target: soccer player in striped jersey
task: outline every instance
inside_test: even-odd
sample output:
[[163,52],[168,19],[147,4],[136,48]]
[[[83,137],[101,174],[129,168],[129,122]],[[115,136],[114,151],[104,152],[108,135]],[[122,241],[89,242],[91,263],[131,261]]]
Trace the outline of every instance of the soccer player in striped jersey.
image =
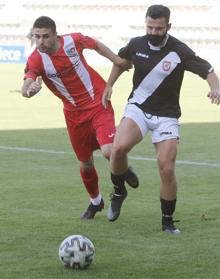
[[[179,103],[179,95],[185,70],[198,75],[206,80],[210,88],[208,96],[212,103],[219,105],[220,101],[219,80],[212,66],[205,60],[199,57],[185,44],[167,33],[172,25],[169,23],[170,13],[169,8],[162,5],[153,5],[148,8],[146,15],[146,35],[131,39],[129,43],[119,51],[119,56],[128,60],[134,65],[133,86],[125,111],[114,140],[112,153],[110,162],[112,181],[115,189],[108,212],[108,217],[109,221],[115,221],[119,216],[122,204],[128,194],[124,184],[127,165],[127,154],[136,144],[140,142],[150,130],[152,133],[152,142],[155,147],[160,176],[161,178],[160,197],[162,216],[162,230],[174,234],[179,234],[180,230],[175,227],[173,217],[176,205],[177,191],[177,184],[175,174],[175,163],[179,138],[179,126],[178,119],[181,115],[181,111]],[[106,89],[103,95],[103,103],[107,108],[112,92],[112,86],[123,71],[120,67],[114,65],[108,81]]]
[[[90,204],[82,216],[82,219],[93,219],[96,213],[100,211],[104,208],[104,202],[99,189],[98,178],[93,159],[93,151],[97,149],[101,149],[103,156],[108,159],[110,158],[112,144],[115,132],[114,112],[110,103],[106,110],[102,104],[102,96],[106,83],[102,77],[91,67],[87,63],[83,55],[83,49],[91,49],[108,59],[120,67],[127,65],[127,62],[115,54],[106,46],[102,43],[90,37],[82,35],[81,33],[74,33],[58,36],[54,20],[46,16],[42,16],[35,20],[32,30],[36,45],[36,49],[32,53],[28,59],[25,70],[24,80],[22,88],[22,95],[28,98],[32,97],[38,93],[41,88],[41,79],[53,94],[63,101],[64,108],[63,109],[69,136],[73,149],[80,163],[80,174],[87,191],[90,197]],[[134,188],[138,186],[138,178],[129,166],[126,172],[126,180],[129,185]]]

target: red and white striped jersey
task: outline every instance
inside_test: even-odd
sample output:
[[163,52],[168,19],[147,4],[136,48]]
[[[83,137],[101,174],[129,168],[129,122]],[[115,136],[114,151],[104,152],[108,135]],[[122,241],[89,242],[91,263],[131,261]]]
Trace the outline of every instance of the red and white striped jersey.
[[61,48],[55,53],[51,54],[43,53],[36,49],[34,51],[28,59],[25,71],[25,78],[31,78],[35,80],[37,76],[42,76],[42,78],[47,87],[58,97],[63,101],[65,109],[70,110],[81,110],[93,108],[100,104],[103,91],[105,87],[105,81],[95,70],[88,65],[82,53],[84,49],[96,49],[97,45],[96,41],[88,36],[84,36],[80,33],[71,33],[73,34],[61,35]]

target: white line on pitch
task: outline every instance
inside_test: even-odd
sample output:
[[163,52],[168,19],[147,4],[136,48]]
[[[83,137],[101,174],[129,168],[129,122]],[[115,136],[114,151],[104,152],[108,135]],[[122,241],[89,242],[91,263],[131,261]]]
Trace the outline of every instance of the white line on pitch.
[[[0,146],[0,149],[3,150],[13,151],[30,152],[44,153],[57,154],[72,154],[74,153],[66,151],[50,150],[45,149],[29,148],[16,147],[4,146]],[[189,161],[181,160],[177,160],[176,162],[177,164],[188,165],[203,166],[220,168],[220,163],[216,163],[200,162]],[[154,158],[145,157],[137,156],[129,156],[130,161],[131,160],[142,161],[156,161],[156,159]],[[94,154],[95,157],[102,157],[102,155],[100,154]]]

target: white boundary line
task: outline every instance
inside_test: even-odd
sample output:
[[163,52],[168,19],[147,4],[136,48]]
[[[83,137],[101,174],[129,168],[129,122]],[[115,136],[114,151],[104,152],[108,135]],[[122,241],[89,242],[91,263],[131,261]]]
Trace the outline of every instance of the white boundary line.
[[[0,150],[4,150],[13,151],[11,150],[22,152],[35,152],[40,153],[59,154],[73,154],[73,152],[62,151],[52,150],[43,149],[31,148],[14,147],[8,146],[0,146]],[[204,166],[214,168],[220,168],[220,163],[216,163],[200,162],[177,160],[176,163],[179,164],[183,165],[187,165]],[[131,160],[142,161],[152,161],[156,162],[156,159],[154,158],[145,157],[137,156],[129,156],[130,161]],[[95,157],[102,157],[102,155],[98,154],[94,154]]]

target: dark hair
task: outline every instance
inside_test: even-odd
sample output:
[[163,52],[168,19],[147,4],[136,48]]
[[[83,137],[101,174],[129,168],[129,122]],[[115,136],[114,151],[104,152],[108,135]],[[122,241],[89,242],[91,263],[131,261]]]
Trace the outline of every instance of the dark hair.
[[45,28],[52,29],[50,30],[54,33],[56,33],[56,23],[50,18],[46,16],[42,16],[38,18],[34,21],[33,28]]
[[146,13],[146,17],[148,16],[154,19],[162,18],[162,17],[166,18],[167,23],[169,23],[170,15],[170,9],[168,7],[161,5],[153,5],[149,7]]

